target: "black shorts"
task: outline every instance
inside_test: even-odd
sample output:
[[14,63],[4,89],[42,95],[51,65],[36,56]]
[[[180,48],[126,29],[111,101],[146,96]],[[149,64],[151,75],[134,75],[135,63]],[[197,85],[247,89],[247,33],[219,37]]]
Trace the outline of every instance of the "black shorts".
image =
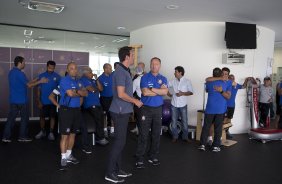
[[62,106],[59,109],[59,128],[60,134],[64,135],[68,135],[71,133],[75,133],[79,132],[80,128],[81,115],[81,111],[80,108],[73,108]]
[[105,97],[101,96],[100,98],[100,102],[103,109],[103,111],[104,111],[108,112],[111,105],[111,104],[113,97]]
[[229,119],[232,119],[234,114],[235,108],[236,107],[227,107],[226,117]]
[[51,104],[49,105],[43,105],[42,109],[40,109],[40,117],[43,118],[49,117],[51,118],[55,118],[56,116],[56,106]]

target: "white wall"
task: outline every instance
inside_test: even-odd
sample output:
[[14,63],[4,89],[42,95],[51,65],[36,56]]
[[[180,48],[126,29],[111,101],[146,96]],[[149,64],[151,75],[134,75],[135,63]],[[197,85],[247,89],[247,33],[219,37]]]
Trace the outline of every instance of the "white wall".
[[[228,52],[225,46],[224,36],[225,30],[225,22],[180,22],[178,23],[171,23],[155,25],[139,29],[130,33],[130,44],[142,44],[143,46],[139,53],[139,60],[145,62],[147,71],[149,68],[149,62],[152,57],[156,56],[162,59],[162,64],[161,73],[170,80],[173,78],[174,68],[178,65],[184,66],[186,72],[185,76],[191,80],[194,90],[194,95],[189,98],[188,108],[189,112],[189,124],[196,125],[197,119],[197,110],[202,109],[204,84],[205,78],[212,75],[213,68],[225,66],[231,68],[231,73],[235,75],[239,83],[242,83],[247,76],[264,77],[266,72],[266,62],[268,57],[273,57],[274,41],[274,31],[263,27],[259,27],[260,33],[257,43],[258,46],[256,50],[235,50],[238,52],[246,55],[246,60],[245,64],[227,65],[222,65],[222,53]],[[247,132],[250,125],[248,111],[246,107],[246,100],[245,90],[240,90],[237,96],[236,103],[237,103],[233,121],[234,126],[229,130],[233,133],[240,133]]]

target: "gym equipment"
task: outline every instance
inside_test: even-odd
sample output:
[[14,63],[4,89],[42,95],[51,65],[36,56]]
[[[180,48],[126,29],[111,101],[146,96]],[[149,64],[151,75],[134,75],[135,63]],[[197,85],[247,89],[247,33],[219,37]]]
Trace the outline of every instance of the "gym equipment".
[[171,121],[171,114],[172,116],[171,109],[171,103],[170,99],[165,99],[163,104],[162,107],[162,124],[163,126],[167,126],[168,127]]
[[[253,81],[248,81],[247,88],[247,100],[249,104],[250,112],[251,130],[250,128],[249,134],[249,138],[259,140],[263,143],[274,140],[282,140],[282,129],[272,129],[268,127],[263,128],[259,126],[259,112],[258,108],[259,96],[259,85],[260,81],[256,81],[252,80]],[[269,125],[270,117],[270,113],[269,111],[268,119],[266,125]]]

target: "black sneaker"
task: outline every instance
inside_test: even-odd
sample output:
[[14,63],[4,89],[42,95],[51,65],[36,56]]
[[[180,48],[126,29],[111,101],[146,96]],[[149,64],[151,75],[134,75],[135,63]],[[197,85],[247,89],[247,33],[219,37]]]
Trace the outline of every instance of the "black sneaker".
[[30,138],[20,138],[19,137],[18,142],[31,142],[33,140]]
[[207,150],[205,148],[205,145],[201,145],[197,148],[200,150],[203,151]]
[[136,162],[136,164],[135,164],[137,169],[144,169],[145,167],[145,166],[144,162],[140,161],[141,162]]
[[123,183],[125,180],[121,178],[117,178],[119,177],[117,175],[112,173],[113,174],[107,175],[105,176],[105,180],[115,183]]
[[68,163],[77,164],[80,162],[71,154],[67,159],[67,161]]
[[87,154],[91,154],[92,152],[91,148],[87,146],[86,146],[82,148],[82,151]]
[[120,170],[117,174],[118,177],[120,177],[124,178],[132,176],[132,173],[128,173],[122,170]]
[[2,141],[4,143],[11,143],[12,142],[11,139],[5,138],[3,138]]
[[67,159],[61,159],[60,168],[61,172],[62,171],[67,169]]
[[160,161],[159,160],[155,158],[156,159],[149,159],[148,162],[155,166],[160,165]]

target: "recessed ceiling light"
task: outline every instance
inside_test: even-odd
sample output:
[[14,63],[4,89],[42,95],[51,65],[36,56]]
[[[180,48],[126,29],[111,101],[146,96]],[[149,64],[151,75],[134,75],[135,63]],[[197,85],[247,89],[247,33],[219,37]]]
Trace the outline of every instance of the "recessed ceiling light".
[[25,1],[27,0],[19,0],[19,4],[20,4],[25,8],[27,8],[31,10],[42,11],[54,13],[59,13],[64,9],[64,5],[49,3],[37,1],[31,0]]
[[120,27],[117,27],[117,29],[121,30],[125,30],[126,28],[122,26],[118,26]]
[[166,8],[170,10],[174,10],[179,9],[179,6],[177,5],[167,5]]
[[24,30],[24,35],[27,36],[31,36],[33,32],[32,30]]
[[38,36],[38,39],[44,39],[46,37],[42,36]]

